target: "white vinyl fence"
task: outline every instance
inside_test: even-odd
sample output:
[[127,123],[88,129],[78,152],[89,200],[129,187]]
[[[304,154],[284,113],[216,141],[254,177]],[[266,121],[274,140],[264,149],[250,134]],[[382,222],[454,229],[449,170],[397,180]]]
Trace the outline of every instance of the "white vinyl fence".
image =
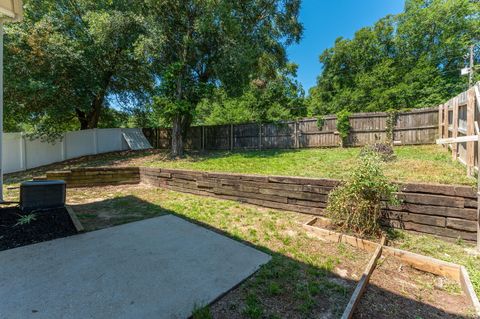
[[53,142],[48,142],[37,139],[32,140],[23,133],[4,133],[3,156],[3,169],[4,173],[9,173],[16,172],[82,156],[98,154],[115,151],[128,150],[129,146],[123,137],[123,133],[128,133],[143,134],[141,129],[135,128],[129,129],[109,128],[107,129],[95,129],[79,131],[67,132],[63,134],[62,138]]

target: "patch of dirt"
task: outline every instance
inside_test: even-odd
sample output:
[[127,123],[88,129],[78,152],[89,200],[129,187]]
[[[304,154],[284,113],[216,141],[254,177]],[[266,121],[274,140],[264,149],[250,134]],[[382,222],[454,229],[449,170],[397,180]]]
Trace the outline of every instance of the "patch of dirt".
[[370,280],[369,286],[365,292],[353,318],[410,318],[414,319],[427,318],[472,318],[473,310],[470,303],[458,284],[454,281],[414,269],[393,257],[381,258]]
[[33,212],[34,218],[29,222],[23,224],[19,223],[20,218],[25,215],[19,208],[15,207],[6,208],[0,209],[0,251],[13,248],[63,237],[69,236],[77,233],[68,213],[65,208],[51,209]]

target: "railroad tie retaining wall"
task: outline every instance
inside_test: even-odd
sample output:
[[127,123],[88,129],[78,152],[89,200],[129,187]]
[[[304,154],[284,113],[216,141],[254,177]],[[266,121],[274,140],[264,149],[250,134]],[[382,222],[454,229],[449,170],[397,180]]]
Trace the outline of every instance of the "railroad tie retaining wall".
[[[328,199],[328,193],[339,184],[339,180],[294,177],[250,175],[223,173],[216,173],[184,170],[151,168],[139,168],[142,182],[161,187],[166,187],[172,190],[233,200],[271,208],[286,210],[317,215],[323,215]],[[384,213],[386,218],[386,223],[393,227],[422,233],[426,233],[448,238],[460,238],[470,241],[476,241],[477,223],[476,209],[477,205],[476,192],[469,186],[419,184],[409,183],[400,185],[399,196],[403,203],[396,207],[385,207]]]
[[67,187],[80,187],[95,186],[110,185],[133,184],[138,184],[140,181],[139,167],[96,167],[94,168],[74,168],[70,170],[58,171],[51,171],[46,173],[46,178],[50,180],[63,180],[67,183]]
[[[327,204],[329,192],[341,182],[337,180],[295,177],[253,175],[194,171],[188,170],[136,167],[121,167],[113,168],[106,167],[102,168],[78,168],[65,171],[47,172],[46,179],[64,179],[69,187],[95,186],[144,183],[177,191],[238,201],[265,207],[323,216]],[[385,223],[393,227],[421,233],[426,233],[452,239],[460,238],[470,241],[477,241],[477,202],[476,193],[473,188],[466,186],[407,183],[409,184],[400,184],[400,197],[402,204],[398,206],[384,206]]]

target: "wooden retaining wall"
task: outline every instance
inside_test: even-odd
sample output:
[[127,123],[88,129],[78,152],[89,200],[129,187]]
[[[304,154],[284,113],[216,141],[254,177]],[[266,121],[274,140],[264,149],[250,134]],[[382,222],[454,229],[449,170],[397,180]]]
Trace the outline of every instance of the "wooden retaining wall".
[[46,178],[50,180],[63,180],[67,183],[67,187],[76,187],[97,186],[110,185],[133,184],[138,184],[140,181],[139,167],[117,167],[113,168],[109,167],[97,167],[95,168],[75,168],[70,170],[58,171],[51,171],[46,173]]
[[[238,124],[210,126],[196,126],[188,129],[185,139],[185,145],[186,149],[203,150],[237,150],[260,149],[279,149],[329,147],[339,146],[341,142],[336,126],[337,120],[335,115],[324,116],[323,126],[319,127],[316,117],[279,123],[262,124],[258,123]],[[435,139],[438,133],[438,107],[401,112],[397,115],[393,130],[394,140],[404,145],[425,144],[435,143]],[[361,146],[378,142],[385,142],[387,138],[387,124],[390,114],[383,112],[376,112],[372,113],[355,113],[350,116],[351,131],[346,143],[351,146]],[[142,130],[154,148],[166,149],[170,147],[170,130],[161,128],[153,129],[147,129]]]
[[[228,199],[261,206],[316,215],[323,215],[328,199],[328,193],[339,184],[339,180],[275,176],[250,175],[153,168],[140,168],[142,182],[161,187],[165,187],[177,191]],[[404,201],[397,207],[385,207],[384,213],[386,218],[386,223],[390,226],[416,232],[432,234],[442,237],[455,239],[460,238],[470,241],[477,241],[476,193],[471,187],[463,186],[419,184],[401,184],[399,197]]]
[[[69,187],[95,186],[144,183],[177,191],[238,201],[265,207],[322,216],[328,200],[328,193],[341,182],[337,180],[295,177],[251,175],[142,167],[106,168],[79,168],[66,171],[47,172],[46,179],[64,179]],[[396,207],[384,206],[385,223],[393,227],[421,233],[426,233],[452,239],[461,238],[468,241],[477,241],[477,202],[476,193],[473,188],[466,186],[421,184],[410,183],[399,185],[400,191],[399,196],[403,203]]]

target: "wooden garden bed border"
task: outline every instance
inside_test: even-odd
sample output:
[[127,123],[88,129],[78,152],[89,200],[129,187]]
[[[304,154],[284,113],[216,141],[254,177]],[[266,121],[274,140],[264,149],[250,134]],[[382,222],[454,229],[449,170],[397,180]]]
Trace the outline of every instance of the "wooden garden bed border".
[[369,282],[371,276],[376,267],[378,259],[380,258],[385,241],[385,237],[382,237],[381,243],[376,245],[378,246],[375,251],[365,269],[360,280],[359,280],[354,292],[353,293],[349,302],[347,305],[341,318],[344,319],[350,319],[353,315],[356,308]]
[[65,207],[67,211],[74,226],[78,233],[83,232],[84,232],[84,228],[73,209],[70,206],[66,205]]
[[345,243],[369,252],[377,251],[379,246],[381,246],[380,255],[384,255],[396,257],[405,263],[418,270],[449,278],[458,282],[461,286],[463,291],[467,296],[475,310],[477,317],[480,317],[480,302],[474,290],[467,271],[465,267],[454,263],[444,261],[434,258],[388,246],[379,244],[372,241],[341,233],[329,230],[313,225],[319,222],[323,225],[329,225],[331,220],[321,217],[316,217],[302,225],[306,230],[317,237],[328,242]]

